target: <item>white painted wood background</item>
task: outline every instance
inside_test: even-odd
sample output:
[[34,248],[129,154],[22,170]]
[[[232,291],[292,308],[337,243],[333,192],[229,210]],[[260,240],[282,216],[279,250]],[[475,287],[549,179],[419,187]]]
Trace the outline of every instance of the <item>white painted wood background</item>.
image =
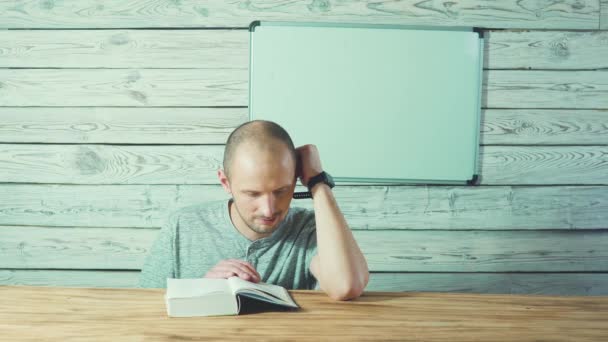
[[608,0],[522,1],[332,1],[328,0],[288,1],[173,1],[17,0],[0,2],[0,284],[135,287],[141,264],[166,215],[181,206],[225,197],[215,177],[228,133],[247,118],[248,56],[248,24],[254,20],[274,20],[465,26],[483,26],[486,35],[483,86],[481,141],[481,185],[477,187],[443,186],[340,186],[334,191],[374,272],[368,290],[608,295]]

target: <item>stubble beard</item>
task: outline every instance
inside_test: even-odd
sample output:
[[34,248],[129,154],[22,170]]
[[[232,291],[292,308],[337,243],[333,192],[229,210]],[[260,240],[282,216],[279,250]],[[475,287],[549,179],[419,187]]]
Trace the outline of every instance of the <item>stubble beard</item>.
[[247,227],[258,234],[267,235],[271,235],[278,227],[281,222],[280,220],[279,222],[280,212],[277,216],[277,221],[273,227],[269,228],[264,228],[260,227],[253,222],[248,222],[240,212],[240,211],[237,206],[235,201],[233,200],[232,204],[234,207],[242,222],[244,222]]

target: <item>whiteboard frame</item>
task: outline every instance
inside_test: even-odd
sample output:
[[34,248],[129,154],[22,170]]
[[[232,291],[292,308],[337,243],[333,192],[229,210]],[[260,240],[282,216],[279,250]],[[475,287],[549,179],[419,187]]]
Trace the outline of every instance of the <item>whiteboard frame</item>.
[[253,21],[249,26],[250,35],[249,58],[249,62],[248,117],[249,121],[254,120],[252,113],[253,109],[252,92],[253,66],[253,37],[256,27],[263,26],[321,27],[356,28],[393,29],[403,29],[426,30],[470,32],[474,32],[478,34],[479,38],[479,61],[477,97],[476,116],[476,129],[474,149],[473,166],[474,171],[470,179],[465,181],[455,180],[422,179],[392,178],[364,178],[342,177],[334,177],[334,180],[338,183],[346,182],[347,183],[393,184],[397,185],[404,184],[424,184],[467,185],[479,185],[480,179],[479,150],[481,123],[481,108],[483,75],[484,41],[483,29],[479,27],[461,27],[439,26],[409,25],[389,25],[346,23],[318,22],[295,22],[273,21]]

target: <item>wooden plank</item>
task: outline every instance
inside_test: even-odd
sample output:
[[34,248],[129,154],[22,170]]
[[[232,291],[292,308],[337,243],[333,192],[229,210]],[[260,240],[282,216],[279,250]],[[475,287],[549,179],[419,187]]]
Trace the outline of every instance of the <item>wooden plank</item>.
[[[39,143],[98,143],[137,144],[225,144],[230,133],[239,125],[248,121],[248,108],[114,108],[92,107],[38,108],[0,107],[0,142]],[[576,123],[581,124],[588,121],[581,120]]]
[[608,110],[538,110],[516,109],[486,109],[482,113],[480,145],[502,144],[507,145],[542,145],[546,144],[555,145],[608,145]]
[[21,31],[0,31],[0,65],[7,67],[68,68],[173,68],[236,69],[248,68],[249,58],[249,32],[245,30],[49,30],[25,30]]
[[[404,272],[515,272],[608,271],[608,229],[601,230],[567,231],[403,231],[388,230],[366,231],[357,230],[353,233],[368,262],[371,271]],[[0,248],[3,252],[0,268],[102,269],[140,269],[157,233],[157,229],[18,227],[4,226],[1,231]]]
[[[32,68],[228,68],[248,68],[249,31],[245,30],[63,30],[24,30],[20,31],[0,31],[0,65],[7,67]],[[608,32],[594,31],[496,31],[485,31],[485,68],[494,69],[593,69],[608,68],[608,62],[605,57],[608,53]]]
[[372,273],[366,291],[391,291],[404,292],[408,291],[431,292],[487,293],[549,295],[608,295],[608,274],[604,273]]
[[606,271],[608,267],[608,250],[605,248],[608,242],[608,230],[585,231],[581,232],[573,231],[443,231],[439,232],[419,231],[354,231],[355,238],[366,257],[371,271],[400,272],[521,272]]
[[[448,292],[471,293],[558,295],[608,295],[608,274],[604,273],[371,273],[369,283],[365,291],[380,291],[403,292],[415,291],[426,292]],[[20,270],[0,270],[0,285],[51,286],[74,287],[116,288],[132,288],[137,287],[140,271],[56,270]]]
[[[247,106],[248,79],[247,69],[197,69],[193,70],[173,69],[109,69],[0,69],[0,106],[225,106]],[[562,108],[595,109],[608,108],[608,70],[588,71],[538,71],[516,70],[488,70],[484,75],[482,103],[483,108]]]
[[[218,184],[217,170],[222,168],[223,152],[224,147],[216,145],[192,146],[176,145],[168,146],[62,145],[0,144],[0,177],[4,182],[25,183],[102,184]],[[482,185],[526,185],[557,184],[604,185],[608,184],[608,177],[604,165],[607,161],[608,146],[485,146],[480,149],[481,172],[480,177]]]
[[110,271],[88,270],[0,270],[0,285],[52,286],[75,287],[114,288],[133,288],[138,286],[139,271]]
[[[384,229],[583,229],[608,228],[608,186],[504,186],[454,187],[432,186],[337,186],[333,191],[352,229]],[[2,184],[0,188],[0,225],[25,225],[95,227],[160,227],[169,213],[181,207],[202,202],[229,198],[220,186],[122,185],[91,186],[83,185],[30,185]],[[292,205],[311,209],[312,203],[308,200],[294,200]]]
[[600,0],[601,6],[600,23],[600,27],[598,27],[602,30],[608,30],[608,0]]
[[20,340],[35,341],[42,339],[56,341],[105,339],[118,342],[183,340],[242,341],[244,336],[254,340],[283,341],[368,341],[372,340],[391,341],[513,341],[600,342],[608,340],[607,318],[608,312],[608,298],[472,294],[372,292],[348,302],[332,300],[323,291],[295,290],[290,293],[301,308],[289,312],[257,303],[250,308],[243,308],[242,316],[179,318],[168,317],[163,298],[165,291],[158,289],[94,289],[19,287],[0,287],[0,328],[8,341]]
[[39,143],[107,143],[130,144],[225,144],[230,133],[239,125],[249,120],[247,108],[122,108],[100,107],[68,107],[58,108],[0,107],[0,142]]
[[3,226],[0,241],[0,248],[3,252],[3,257],[0,263],[0,268],[27,268],[42,269],[46,268],[61,269],[140,269],[152,243],[159,229],[98,228],[13,227]]
[[[240,124],[248,120],[248,108],[136,108],[72,107],[58,108],[0,107],[0,143],[93,143],[116,144],[224,144],[230,132]],[[503,144],[508,145],[608,145],[608,128],[605,124],[608,120],[608,110],[573,110],[487,109],[482,112],[481,131],[481,145]]]
[[0,145],[0,178],[7,182],[64,183],[85,184],[219,184],[216,171],[222,167],[223,153],[224,147],[216,145],[196,146],[120,146],[93,145]]
[[169,213],[181,207],[200,202],[229,199],[220,186],[191,186],[187,187],[166,185],[158,186],[118,186],[114,185],[104,186],[37,185],[6,185],[0,185],[0,204],[0,224],[17,225],[83,226],[104,227],[160,227]]
[[357,1],[350,0],[331,3],[322,1],[316,2],[297,0],[286,3],[278,0],[266,1],[261,4],[237,1],[209,2],[201,3],[194,0],[185,0],[168,4],[160,1],[142,3],[131,1],[107,0],[102,5],[92,0],[74,2],[49,1],[42,4],[19,0],[0,3],[0,15],[3,19],[0,28],[94,28],[209,27],[247,27],[252,20],[376,23],[422,25],[477,26],[497,28],[529,28],[598,29],[599,5],[598,0],[568,0],[550,3],[540,2],[500,1],[488,6],[481,0],[466,0],[455,3],[436,3],[408,1],[361,4]]
[[488,70],[484,75],[484,82],[482,94],[482,107],[491,108],[562,108],[593,109],[608,108],[608,70],[588,71],[538,71],[516,70]]
[[0,69],[0,106],[172,106],[247,106],[248,78],[247,69],[198,69],[192,70],[174,69],[38,69]]
[[606,166],[608,162],[608,146],[595,147],[579,146],[534,147],[512,146],[486,146],[481,149],[481,183],[489,185],[518,184],[608,184],[608,174]]
[[485,37],[484,67],[491,69],[595,69],[608,68],[608,32],[594,31],[581,32],[569,31],[487,31]]

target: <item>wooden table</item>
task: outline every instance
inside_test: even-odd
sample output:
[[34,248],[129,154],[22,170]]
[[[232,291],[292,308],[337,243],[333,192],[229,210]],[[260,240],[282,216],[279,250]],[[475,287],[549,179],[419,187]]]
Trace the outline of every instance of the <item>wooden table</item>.
[[25,340],[93,341],[186,340],[365,340],[472,341],[608,341],[608,297],[582,297],[413,293],[368,292],[355,301],[335,302],[319,291],[289,291],[301,307],[300,311],[251,313],[238,316],[171,318],[167,316],[163,299],[164,290],[148,289],[121,289],[0,286],[0,340],[14,341]]

